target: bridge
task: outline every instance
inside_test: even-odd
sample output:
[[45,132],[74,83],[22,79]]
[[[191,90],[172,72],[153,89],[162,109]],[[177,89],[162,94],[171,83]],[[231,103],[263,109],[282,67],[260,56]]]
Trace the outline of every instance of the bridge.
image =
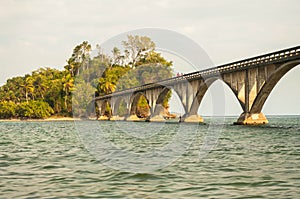
[[[243,111],[235,124],[265,124],[269,122],[261,111],[266,101],[272,90],[282,77],[290,70],[300,63],[300,46],[296,47],[290,48],[258,56],[207,69],[160,81],[116,92],[106,95],[97,97],[94,99],[98,106],[99,110],[99,119],[121,120],[134,121],[141,120],[137,116],[137,104],[141,94],[145,97],[150,107],[150,116],[149,121],[164,122],[165,120],[162,114],[162,103],[170,90],[177,93],[186,113],[180,118],[181,122],[194,122],[199,123],[203,122],[203,118],[197,114],[200,105],[205,94],[210,86],[217,80],[223,81],[232,91],[238,100],[241,106]],[[126,108],[127,116],[121,118],[118,114],[118,109],[121,101],[125,102]],[[111,118],[104,118],[104,112],[108,102],[113,113]]]

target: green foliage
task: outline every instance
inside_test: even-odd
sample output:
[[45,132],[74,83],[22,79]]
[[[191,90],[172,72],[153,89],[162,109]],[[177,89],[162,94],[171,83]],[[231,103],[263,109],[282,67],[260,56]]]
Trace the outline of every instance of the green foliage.
[[172,66],[172,61],[167,61],[163,56],[162,58],[161,54],[154,51],[149,51],[141,56],[140,60],[135,64],[138,66],[140,66],[148,64],[159,64],[163,66]]
[[10,119],[16,116],[16,104],[14,102],[10,101],[2,101],[4,102],[0,102],[0,118],[3,119]]
[[109,103],[106,103],[105,110],[105,115],[108,115],[106,116],[111,117],[112,111],[110,106]]
[[162,106],[166,108],[170,107],[169,106],[169,104],[168,103],[172,95],[172,90],[169,90],[169,91],[163,101]]
[[128,114],[126,107],[126,104],[124,100],[121,100],[118,108],[118,115],[121,116],[126,116],[124,115]]
[[[122,77],[131,69],[128,67],[118,66],[114,66],[110,68],[108,68],[106,69],[102,76],[99,80],[98,88],[97,88],[99,93],[102,94],[107,94],[111,93],[115,91],[118,85],[122,84],[124,82],[119,82]],[[126,79],[126,84],[131,84],[131,81],[128,81],[128,79]]]
[[50,116],[54,113],[53,109],[49,106],[49,104],[43,101],[28,101],[30,102],[25,102],[21,103],[16,106],[16,113],[19,118],[23,118],[42,119],[46,118]]
[[89,84],[83,81],[79,81],[81,82],[76,82],[76,86],[73,92],[72,104],[73,116],[80,117],[84,117],[84,118],[88,117],[90,113],[88,111],[92,109],[91,104],[93,98],[95,93],[96,89],[94,88]]
[[141,95],[139,100],[138,101],[138,107],[149,107],[147,99],[146,100],[145,96]]
[[141,36],[135,35],[136,36],[128,35],[127,37],[127,41],[123,41],[122,43],[125,49],[125,57],[129,58],[129,63],[128,63],[131,67],[135,67],[137,66],[136,64],[142,57],[144,53],[155,50],[155,44],[149,37],[145,36]]
[[76,46],[73,51],[72,56],[67,60],[68,65],[65,66],[65,69],[70,73],[72,77],[79,74],[80,72],[85,70],[89,68],[90,56],[91,49],[91,45],[86,41],[85,41],[81,44]]
[[[112,49],[112,57],[103,54],[99,45],[96,46],[98,53],[96,57],[90,58],[91,46],[86,40],[75,47],[71,56],[67,61],[63,71],[49,68],[41,68],[23,76],[14,77],[7,80],[6,84],[0,87],[0,118],[46,118],[53,114],[57,115],[70,116],[73,114],[78,117],[87,117],[89,113],[86,111],[90,109],[92,99],[95,93],[98,95],[103,95],[168,78],[172,77],[172,62],[163,58],[160,53],[155,52],[155,44],[149,37],[143,36],[134,36],[128,35],[127,41],[123,41],[123,52],[117,47]],[[138,104],[141,108],[150,109],[146,99],[141,98]],[[125,102],[121,102],[119,110],[121,115],[127,114],[126,106]],[[111,115],[111,109],[107,103],[106,110],[107,115]],[[167,98],[163,103],[167,104],[168,100]]]

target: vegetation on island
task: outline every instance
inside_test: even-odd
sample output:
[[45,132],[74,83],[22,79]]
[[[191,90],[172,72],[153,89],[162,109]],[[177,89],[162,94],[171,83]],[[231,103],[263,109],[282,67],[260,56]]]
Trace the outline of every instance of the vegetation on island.
[[[122,42],[122,50],[116,47],[112,48],[111,55],[104,54],[100,46],[96,45],[95,51],[97,52],[95,56],[91,58],[92,47],[86,40],[75,47],[63,70],[59,70],[51,68],[41,68],[23,76],[14,77],[7,80],[6,84],[0,87],[0,119],[5,119],[18,118],[25,119],[32,118],[36,119],[49,117],[54,115],[59,116],[67,116],[86,117],[90,115],[86,111],[91,102],[93,96],[85,97],[94,93],[97,96],[109,94],[121,90],[144,84],[153,82],[172,77],[172,62],[167,60],[159,53],[155,49],[155,44],[149,37],[143,36],[133,36],[129,35],[126,41]],[[143,112],[147,112],[149,106],[145,98],[141,97],[138,104],[138,112],[143,118]],[[120,114],[126,113],[123,103],[120,103]],[[109,105],[107,104],[105,113],[110,117],[111,111]],[[163,106],[167,107],[169,97],[164,102]],[[74,95],[79,96],[74,99]]]

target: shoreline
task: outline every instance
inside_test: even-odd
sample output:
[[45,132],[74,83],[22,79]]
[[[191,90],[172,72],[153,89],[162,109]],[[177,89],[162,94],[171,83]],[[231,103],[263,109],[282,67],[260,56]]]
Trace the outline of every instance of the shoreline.
[[79,121],[83,120],[81,118],[65,117],[49,117],[51,118],[39,119],[0,119],[0,122],[48,122],[65,121]]

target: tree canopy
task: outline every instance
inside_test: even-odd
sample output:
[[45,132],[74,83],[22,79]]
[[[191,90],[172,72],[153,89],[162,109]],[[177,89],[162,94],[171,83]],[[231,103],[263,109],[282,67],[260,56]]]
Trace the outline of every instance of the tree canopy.
[[[23,76],[14,77],[7,80],[6,84],[0,87],[0,118],[46,118],[52,115],[67,116],[71,116],[74,114],[79,117],[88,116],[85,110],[90,104],[87,100],[91,100],[93,96],[83,97],[91,93],[98,95],[105,95],[120,90],[172,77],[172,62],[168,61],[157,52],[155,50],[156,45],[148,36],[128,35],[127,40],[122,42],[122,48],[114,47],[111,51],[111,55],[103,54],[99,45],[96,45],[97,55],[91,58],[92,47],[86,40],[73,49],[71,57],[67,59],[64,70],[59,70],[51,68],[41,68]],[[141,98],[140,106],[145,108],[146,101]],[[73,95],[79,96],[79,97],[72,100]],[[74,112],[73,107],[79,108]]]

